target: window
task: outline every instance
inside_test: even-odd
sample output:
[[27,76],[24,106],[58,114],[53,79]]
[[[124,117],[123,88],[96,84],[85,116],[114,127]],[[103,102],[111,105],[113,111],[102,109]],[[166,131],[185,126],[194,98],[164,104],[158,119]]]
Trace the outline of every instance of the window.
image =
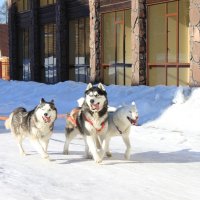
[[56,0],[40,0],[40,7],[43,7],[49,5],[57,3],[56,2]]
[[165,85],[187,85],[189,82],[189,17],[189,0],[180,0],[171,2],[148,6],[148,49],[147,73],[149,84],[150,85],[164,84]]
[[30,61],[29,44],[29,29],[21,29],[19,33],[19,47],[20,51],[19,52],[19,65],[22,72],[22,79],[25,81],[30,81],[31,79]]
[[104,84],[108,84],[131,85],[131,65],[132,67],[131,60],[131,10],[125,10],[121,11],[108,13],[103,14],[103,44],[102,42],[103,49],[103,56],[102,60]]
[[89,62],[90,58],[89,39],[89,18],[82,18],[78,19],[69,21],[69,79],[72,80],[84,82],[88,82],[89,80]]
[[56,33],[55,24],[47,24],[42,27],[42,46],[41,50],[43,69],[43,76],[45,80],[43,80],[47,83],[56,83],[57,81],[57,77],[56,58]]
[[18,12],[23,12],[29,10],[30,10],[30,5],[29,0],[16,0],[16,1]]

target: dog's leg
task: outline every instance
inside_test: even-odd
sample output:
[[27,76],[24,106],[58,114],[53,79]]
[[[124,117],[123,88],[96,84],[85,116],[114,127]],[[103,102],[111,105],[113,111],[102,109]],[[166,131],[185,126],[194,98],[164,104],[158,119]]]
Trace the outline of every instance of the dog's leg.
[[86,137],[84,137],[85,147],[85,157],[88,159],[92,159],[92,156],[89,151],[89,147],[86,140]]
[[39,143],[40,143],[44,151],[47,153],[48,146],[49,142],[49,137],[45,138],[39,139]]
[[66,138],[63,151],[63,154],[68,155],[69,153],[69,145],[70,143],[77,135],[78,134],[76,130],[74,129],[71,131],[67,129],[65,134]]
[[32,144],[41,156],[42,158],[49,159],[49,155],[46,153],[41,144],[38,138],[34,138],[30,140]]
[[131,144],[129,138],[129,134],[122,134],[122,137],[124,142],[126,146],[125,157],[125,159],[129,160],[130,158],[131,148]]
[[106,135],[99,135],[96,140],[97,144],[96,144],[98,149],[100,149],[101,158],[103,159],[105,155],[105,152],[107,155],[107,150],[109,143],[110,138]]
[[109,149],[110,139],[112,138],[108,137],[107,137],[106,141],[107,139],[105,146],[105,150],[107,158],[108,157],[112,157],[112,154]]
[[95,141],[94,140],[96,139],[91,136],[88,136],[87,134],[86,139],[87,143],[89,147],[90,152],[91,151],[93,158],[94,159],[96,163],[98,163],[102,162],[102,158],[101,157],[97,151],[96,144],[95,146]]
[[16,140],[17,138],[17,144],[19,148],[20,154],[20,155],[25,156],[26,154],[22,146],[23,136],[19,135],[20,136],[17,136]]

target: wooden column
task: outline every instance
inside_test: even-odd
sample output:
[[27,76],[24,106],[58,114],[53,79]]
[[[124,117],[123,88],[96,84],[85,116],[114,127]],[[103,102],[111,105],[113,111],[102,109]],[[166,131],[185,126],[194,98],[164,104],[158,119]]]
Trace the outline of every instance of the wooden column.
[[200,28],[199,30],[200,24],[200,4],[199,0],[190,0],[190,15],[189,13],[190,19],[190,60],[190,85],[193,86],[200,86]]
[[62,0],[57,0],[56,7],[56,61],[58,76],[58,81],[64,81],[68,79],[69,75],[67,72],[67,45],[67,21],[66,6],[64,1]]
[[146,84],[146,13],[145,0],[132,0],[131,17],[131,29],[132,33],[131,34],[132,54],[132,85]]
[[31,75],[31,79],[34,81],[40,82],[41,80],[41,72],[40,53],[40,31],[39,12],[39,0],[32,0],[33,1],[30,1],[31,13],[31,17],[30,36],[30,40],[29,38],[30,44],[30,61]]
[[100,82],[100,71],[101,73],[100,64],[100,0],[89,0],[90,18],[90,81],[93,82]]
[[8,19],[8,24],[9,42],[9,53],[10,71],[10,79],[17,80],[19,80],[20,76],[19,70],[18,67],[18,62],[17,57],[18,59],[17,46],[17,37],[18,39],[17,32],[17,21],[16,17],[17,11],[16,3],[11,4],[11,0],[9,0],[8,3],[9,14]]

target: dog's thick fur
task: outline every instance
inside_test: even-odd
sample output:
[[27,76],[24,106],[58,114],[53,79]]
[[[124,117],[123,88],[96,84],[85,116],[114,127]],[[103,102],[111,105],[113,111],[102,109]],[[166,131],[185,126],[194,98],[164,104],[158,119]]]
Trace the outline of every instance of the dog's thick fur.
[[43,158],[49,158],[47,151],[49,140],[52,134],[54,123],[57,117],[57,110],[55,107],[53,100],[51,102],[47,102],[42,98],[38,106],[37,106],[31,111],[26,111],[26,109],[22,107],[17,108],[10,114],[9,118],[5,121],[5,126],[7,129],[11,129],[12,134],[14,135],[17,141],[20,153],[20,154],[25,155],[27,155],[26,154],[22,146],[22,142],[25,137],[28,137],[33,145]]
[[[126,146],[125,157],[126,159],[130,159],[131,147],[131,145],[129,137],[131,126],[132,125],[137,125],[138,118],[138,114],[137,109],[135,105],[126,105],[128,106],[123,106],[119,108],[114,112],[109,112],[108,115],[108,128],[107,133],[102,135],[101,139],[100,144],[104,143],[103,152],[104,150],[103,155],[105,154],[109,157],[113,156],[109,150],[109,144],[112,137],[117,136],[121,136]],[[71,141],[76,135],[80,133],[79,129],[75,128],[76,131],[70,132],[72,131],[66,131],[66,141],[64,151],[67,155],[69,150],[69,145]],[[76,119],[77,115],[79,112],[80,108],[76,108],[75,110],[74,108],[70,114],[70,119]],[[67,120],[67,130],[73,129],[74,131],[75,123],[71,120]],[[85,150],[87,156],[88,154],[87,143],[86,145],[86,149]]]
[[68,155],[68,150],[70,141],[78,134],[82,134],[86,143],[86,147],[85,151],[86,153],[86,157],[90,157],[89,152],[90,151],[92,155],[94,160],[98,163],[102,161],[104,151],[99,144],[104,139],[107,132],[108,126],[108,114],[107,107],[108,105],[107,94],[103,85],[100,82],[97,87],[91,85],[93,84],[88,84],[85,93],[85,98],[82,107],[77,110],[73,110],[67,117],[66,134],[66,140],[63,153]]
[[132,125],[137,125],[138,115],[138,113],[135,105],[126,105],[128,106],[123,106],[119,108],[114,112],[113,113],[109,113],[108,127],[108,131],[106,135],[105,150],[107,156],[110,157],[111,155],[110,151],[109,150],[109,145],[111,137],[116,136],[122,136],[122,138],[126,146],[125,157],[126,159],[130,159],[131,147],[131,145],[129,137],[131,126]]

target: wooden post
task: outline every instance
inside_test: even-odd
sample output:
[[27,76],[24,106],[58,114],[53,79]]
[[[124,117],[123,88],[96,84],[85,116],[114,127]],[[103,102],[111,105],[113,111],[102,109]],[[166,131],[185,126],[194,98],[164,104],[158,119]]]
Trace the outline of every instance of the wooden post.
[[145,4],[145,0],[132,0],[131,17],[131,31],[132,60],[132,85],[146,84],[146,15]]
[[67,43],[67,21],[66,6],[64,1],[62,0],[57,0],[56,7],[56,61],[58,81],[63,81],[69,78],[69,74],[67,72],[67,50],[66,46],[68,46]]
[[9,13],[8,20],[9,44],[9,55],[10,61],[9,59],[10,67],[10,78],[15,80],[19,80],[20,76],[19,70],[18,67],[18,63],[17,56],[18,58],[17,43],[18,45],[17,40],[18,36],[17,31],[17,25],[16,16],[17,10],[16,3],[12,3],[12,1],[10,0],[8,0],[8,5]]
[[200,32],[199,28],[200,22],[200,2],[196,0],[190,0],[190,15],[189,13],[190,19],[190,42],[190,85],[193,86],[200,86]]
[[31,2],[30,0],[31,6],[31,17],[30,36],[30,40],[29,38],[30,44],[30,62],[31,74],[31,78],[33,81],[37,81],[40,82],[41,80],[41,73],[40,54],[40,35],[39,16],[39,0],[32,0]]
[[100,66],[100,0],[89,0],[90,19],[90,81],[93,82],[100,82],[100,75],[101,71]]

